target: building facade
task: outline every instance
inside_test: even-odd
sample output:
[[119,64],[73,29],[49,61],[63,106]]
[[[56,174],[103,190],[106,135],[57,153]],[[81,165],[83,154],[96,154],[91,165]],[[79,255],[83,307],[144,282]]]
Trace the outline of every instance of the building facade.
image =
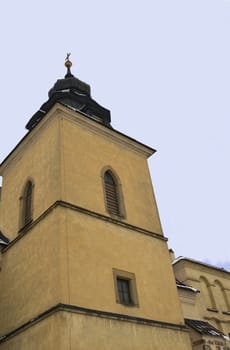
[[162,231],[147,162],[148,157],[154,153],[153,149],[113,129],[110,123],[110,112],[91,99],[90,86],[74,77],[70,70],[71,62],[66,60],[67,73],[64,79],[59,79],[49,93],[49,98],[27,123],[28,132],[25,136],[0,165],[0,174],[3,179],[0,203],[0,228],[2,241],[0,281],[0,350],[53,349],[125,349],[173,349],[182,350],[191,349],[190,341],[181,310],[165,238]]
[[189,327],[191,340],[194,350],[214,350],[230,349],[230,343],[229,339],[230,335],[230,273],[224,269],[220,268],[184,257],[179,257],[173,261],[173,268],[177,283],[178,290],[186,325]]

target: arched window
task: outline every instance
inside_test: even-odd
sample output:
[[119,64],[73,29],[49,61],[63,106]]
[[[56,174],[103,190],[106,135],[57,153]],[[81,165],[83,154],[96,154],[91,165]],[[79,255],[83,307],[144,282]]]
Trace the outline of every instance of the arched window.
[[216,287],[216,291],[217,299],[220,309],[223,312],[228,312],[230,311],[230,307],[227,295],[224,287],[220,281],[216,280],[214,282]]
[[204,276],[201,276],[200,279],[201,285],[201,289],[203,293],[203,300],[205,301],[207,309],[211,310],[217,310],[216,303],[213,295],[212,288],[211,284],[208,281]]
[[114,177],[111,172],[112,171],[107,170],[104,174],[104,184],[106,203],[107,211],[111,214],[120,216],[119,215],[122,213],[120,211],[119,200],[118,188],[117,183]]
[[22,227],[26,225],[32,221],[32,199],[33,185],[32,181],[29,180],[26,184],[22,198],[22,218],[21,223],[22,221]]

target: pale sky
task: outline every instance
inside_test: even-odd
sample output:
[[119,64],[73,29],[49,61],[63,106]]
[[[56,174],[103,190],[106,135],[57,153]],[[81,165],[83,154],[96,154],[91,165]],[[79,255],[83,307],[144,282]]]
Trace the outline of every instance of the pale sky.
[[194,259],[230,267],[229,246],[230,225],[229,221],[230,179],[229,151],[230,147],[229,129],[230,99],[230,0],[122,0],[110,1],[106,0],[62,1],[55,0],[17,1],[8,0],[1,3],[0,22],[0,42],[1,46],[0,69],[1,116],[0,163],[26,132],[24,127],[28,120],[48,98],[48,91],[58,78],[62,78],[65,73],[64,60],[67,52],[71,52],[72,72],[80,79],[90,84],[93,98],[111,111],[113,127],[159,151],[150,159],[149,164],[164,233],[169,238],[168,245],[175,250],[176,256],[183,255]]

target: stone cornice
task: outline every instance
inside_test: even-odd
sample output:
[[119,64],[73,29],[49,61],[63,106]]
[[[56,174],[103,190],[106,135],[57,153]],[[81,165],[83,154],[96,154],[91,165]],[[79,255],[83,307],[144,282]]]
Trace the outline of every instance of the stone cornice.
[[82,113],[78,111],[74,111],[69,107],[64,106],[57,102],[53,107],[41,121],[29,132],[23,137],[15,147],[2,162],[0,165],[0,174],[2,174],[6,167],[10,166],[10,163],[17,160],[21,155],[25,148],[33,142],[38,136],[47,123],[48,123],[56,117],[58,116],[69,120],[78,125],[80,125],[85,128],[108,139],[112,142],[125,146],[136,153],[141,154],[147,158],[151,156],[155,151],[155,150],[128,136],[114,129],[105,126],[99,122]]
[[219,267],[203,262],[199,261],[189,258],[182,256],[177,258],[172,262],[173,267],[174,266],[178,265],[181,263],[186,263],[187,265],[196,266],[197,268],[196,270],[207,272],[210,274],[212,273],[211,270],[215,271],[214,274],[216,277],[216,271],[219,271],[220,274],[230,274],[230,272],[223,268]]
[[130,149],[138,153],[143,155],[147,158],[151,156],[152,154],[156,152],[155,150],[146,145],[114,129],[107,127],[100,123],[94,120],[83,113],[77,112],[70,109],[58,103],[57,108],[57,112],[64,117],[67,118],[76,124],[81,126],[97,134],[106,138],[111,142],[125,146]]
[[56,208],[59,207],[65,208],[77,211],[83,214],[91,216],[100,220],[106,221],[111,223],[139,233],[147,235],[153,238],[156,238],[167,242],[167,238],[159,234],[145,229],[140,227],[135,226],[126,222],[95,212],[61,200],[55,202],[48,208],[37,218],[33,221],[18,231],[18,236],[9,243],[2,251],[3,254],[8,250],[19,240],[28,233],[29,233],[31,229],[35,226],[48,215]]
[[126,314],[118,314],[113,312],[91,309],[74,305],[66,304],[59,303],[26,322],[20,326],[16,328],[4,335],[0,335],[0,343],[8,340],[20,333],[24,331],[35,324],[47,318],[55,313],[62,311],[63,312],[68,312],[97,317],[110,319],[111,320],[116,320],[126,322],[130,322],[147,326],[164,328],[171,329],[179,331],[188,331],[187,327],[183,324],[170,323],[162,321],[131,316]]
[[47,118],[48,114],[45,118],[40,121],[36,127],[29,132],[28,131],[25,135],[13,149],[8,155],[2,162],[0,165],[0,175],[4,172],[6,168],[10,167],[11,163],[15,162],[16,161],[20,158],[27,147],[37,140],[41,132],[47,124],[48,123],[55,118],[58,114],[55,107],[49,112],[49,118]]

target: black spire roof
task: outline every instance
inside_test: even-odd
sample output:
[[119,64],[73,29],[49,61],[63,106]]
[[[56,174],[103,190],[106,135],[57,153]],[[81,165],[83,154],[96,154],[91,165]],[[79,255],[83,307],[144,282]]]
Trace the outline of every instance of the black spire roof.
[[110,111],[100,105],[92,99],[90,91],[90,86],[86,83],[73,76],[70,69],[72,64],[69,60],[69,54],[67,54],[65,65],[67,69],[67,73],[63,79],[58,79],[54,85],[50,90],[48,94],[49,98],[32,117],[27,124],[26,127],[28,130],[32,130],[35,126],[46,114],[53,106],[57,102],[73,110],[82,112],[87,116],[103,124],[108,127],[111,127],[110,123],[111,121],[110,115]]

